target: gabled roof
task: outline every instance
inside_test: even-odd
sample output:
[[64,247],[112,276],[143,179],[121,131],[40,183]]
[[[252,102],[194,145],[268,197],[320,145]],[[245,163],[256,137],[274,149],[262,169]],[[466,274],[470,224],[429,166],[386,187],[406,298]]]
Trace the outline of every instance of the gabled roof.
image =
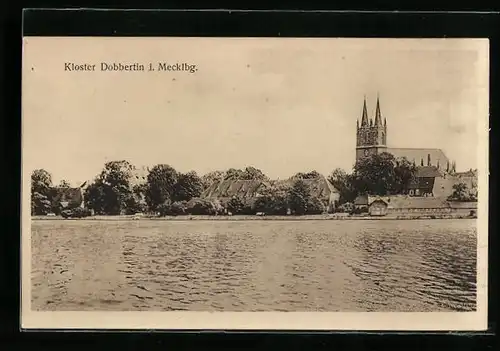
[[[256,180],[218,180],[211,184],[201,195],[202,198],[228,198],[236,196],[244,198],[252,198],[260,195],[264,189],[273,186],[281,186],[292,187],[296,179],[291,178],[286,180],[277,180],[268,182]],[[312,179],[305,179],[303,180],[308,186],[313,196],[324,199],[329,199],[331,193],[335,193],[336,191],[332,184],[323,176]]]
[[387,204],[391,203],[390,202],[390,196],[383,196],[371,195],[369,196],[368,197],[368,204],[370,205],[375,202],[383,202]]
[[409,162],[414,162],[418,167],[421,163],[421,160],[423,160],[424,165],[427,165],[428,155],[430,155],[431,165],[436,166],[439,160],[440,168],[446,168],[447,164],[449,160],[441,149],[410,148],[388,148],[387,152],[392,154],[395,158],[401,158],[405,157]]
[[422,167],[417,167],[417,172],[416,176],[420,178],[424,178],[426,177],[433,178],[442,176],[441,172],[439,171],[437,167],[433,166],[420,166]]
[[[331,193],[336,193],[338,192],[330,182],[322,174],[320,177],[311,179],[302,179],[308,186],[313,196],[320,198],[328,199]],[[272,182],[272,184],[281,185],[292,186],[297,179],[290,178],[286,180],[281,180]]]
[[56,203],[61,203],[65,208],[69,203],[79,205],[83,200],[83,196],[81,187],[76,188],[58,187],[52,187],[52,201]]
[[209,186],[201,195],[202,198],[227,198],[231,197],[236,196],[244,198],[254,197],[268,185],[266,182],[255,180],[223,180],[221,181],[216,181]]

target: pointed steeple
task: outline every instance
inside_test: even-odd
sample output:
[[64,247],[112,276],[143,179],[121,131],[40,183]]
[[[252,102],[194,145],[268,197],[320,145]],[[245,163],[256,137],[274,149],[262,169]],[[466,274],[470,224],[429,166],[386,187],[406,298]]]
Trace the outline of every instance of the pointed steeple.
[[375,116],[375,126],[382,126],[381,114],[380,107],[379,96],[377,93],[377,100]]
[[367,127],[368,125],[368,117],[366,103],[366,97],[365,95],[364,100],[362,116],[361,127]]

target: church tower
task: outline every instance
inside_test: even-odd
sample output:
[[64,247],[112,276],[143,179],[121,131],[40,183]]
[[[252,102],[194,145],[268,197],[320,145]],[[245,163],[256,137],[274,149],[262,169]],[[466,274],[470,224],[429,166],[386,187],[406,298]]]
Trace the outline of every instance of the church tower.
[[359,124],[359,120],[357,120],[356,151],[356,161],[357,161],[364,157],[384,152],[387,148],[387,128],[386,119],[384,118],[382,123],[382,118],[379,99],[377,95],[377,100],[374,120],[368,117],[366,102],[366,96],[364,99],[362,115],[361,121],[361,125]]

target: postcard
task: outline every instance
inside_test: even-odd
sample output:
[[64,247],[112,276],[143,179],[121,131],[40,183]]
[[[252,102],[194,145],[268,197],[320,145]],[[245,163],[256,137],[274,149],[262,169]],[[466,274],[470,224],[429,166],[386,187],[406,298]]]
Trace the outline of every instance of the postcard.
[[413,330],[418,331],[483,330],[487,329],[489,45],[488,39],[93,37],[25,37],[23,41],[22,122],[22,328],[92,329],[247,330]]

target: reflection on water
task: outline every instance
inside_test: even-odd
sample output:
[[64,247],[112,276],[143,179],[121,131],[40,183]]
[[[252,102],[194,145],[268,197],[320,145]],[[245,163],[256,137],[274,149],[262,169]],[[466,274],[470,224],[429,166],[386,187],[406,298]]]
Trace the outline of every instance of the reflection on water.
[[34,221],[32,225],[32,308],[39,310],[118,310],[273,311],[474,311],[476,306],[476,228],[473,220],[389,221],[319,221],[122,221]]

